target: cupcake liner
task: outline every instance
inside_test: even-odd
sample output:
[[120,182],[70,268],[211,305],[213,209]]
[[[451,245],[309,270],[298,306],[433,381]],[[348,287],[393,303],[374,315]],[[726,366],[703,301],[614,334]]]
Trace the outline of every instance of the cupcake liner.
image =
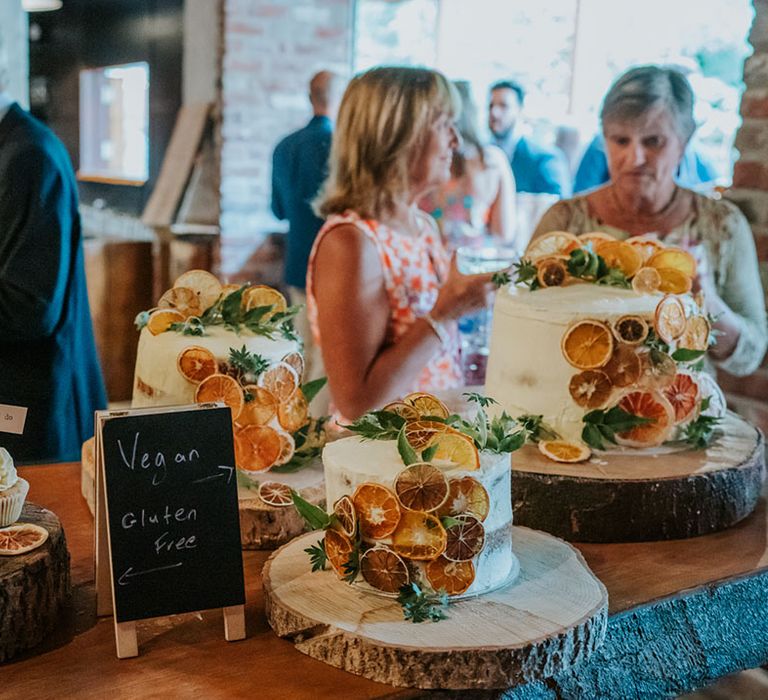
[[29,484],[24,478],[19,478],[15,485],[7,490],[0,492],[0,527],[5,527],[11,525],[19,519],[29,488]]

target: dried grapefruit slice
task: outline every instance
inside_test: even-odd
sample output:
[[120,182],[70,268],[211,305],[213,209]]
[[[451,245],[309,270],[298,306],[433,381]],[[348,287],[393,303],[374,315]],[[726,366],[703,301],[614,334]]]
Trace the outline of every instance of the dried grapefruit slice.
[[366,551],[360,559],[360,572],[364,580],[375,589],[390,593],[397,593],[401,587],[409,582],[410,578],[406,563],[398,554],[387,547],[377,546]]
[[571,250],[578,248],[580,244],[579,240],[574,234],[562,231],[553,231],[538,237],[530,242],[523,256],[523,257],[535,262],[540,259],[543,258],[566,254]]
[[432,417],[447,418],[449,415],[449,411],[445,404],[433,395],[422,392],[416,392],[408,395],[402,400],[407,404],[415,408],[421,417]]
[[214,356],[208,349],[198,346],[190,346],[181,351],[177,358],[177,368],[181,375],[191,383],[198,384],[203,380],[217,372],[218,367],[217,362]]
[[438,518],[432,514],[415,511],[403,511],[400,521],[391,536],[392,546],[397,553],[409,559],[427,561],[435,559],[444,552],[447,541],[447,537],[445,529]]
[[687,318],[685,330],[678,340],[678,347],[699,351],[705,351],[708,347],[711,328],[708,321],[705,317],[698,315]]
[[450,596],[464,593],[471,585],[475,578],[475,570],[472,561],[458,562],[450,561],[443,556],[426,565],[425,570],[427,578],[434,591],[443,592]]
[[270,391],[280,403],[287,402],[294,394],[298,388],[299,384],[298,376],[295,369],[290,365],[284,362],[280,362],[258,376],[258,385]]
[[216,302],[222,293],[222,286],[219,280],[211,273],[207,271],[197,269],[185,272],[177,278],[173,285],[174,288],[188,288],[193,290],[197,295],[201,309],[206,310]]
[[300,383],[304,375],[305,363],[303,356],[298,352],[292,352],[285,355],[282,359],[282,361],[291,366],[296,372]]
[[642,265],[642,254],[634,247],[622,241],[614,240],[600,243],[596,248],[596,251],[605,261],[609,268],[617,268],[623,273],[625,277],[630,278],[634,276]]
[[351,538],[355,537],[357,530],[357,513],[353,501],[349,495],[344,495],[335,502],[332,513],[336,516],[338,524],[344,534]]
[[278,420],[281,426],[286,430],[290,432],[294,432],[306,424],[309,413],[309,407],[306,399],[300,389],[295,391],[292,397],[278,406]]
[[616,320],[613,324],[613,331],[615,336],[618,341],[629,345],[637,345],[643,342],[647,338],[649,330],[648,322],[643,317],[635,315],[623,315]]
[[655,313],[654,325],[657,335],[665,342],[669,344],[680,337],[685,330],[687,321],[684,307],[680,299],[673,295],[666,295],[657,305]]
[[690,374],[683,372],[678,372],[670,385],[662,390],[662,393],[673,407],[675,416],[675,422],[679,423],[691,417],[693,413],[699,404],[700,397],[699,387],[697,383]]
[[641,267],[632,279],[632,289],[639,294],[651,294],[659,291],[662,281],[660,274],[655,268],[645,267]]
[[358,518],[360,530],[364,537],[372,539],[381,539],[387,537],[394,531],[401,519],[401,511],[395,494],[387,488],[379,484],[371,483],[363,483],[358,486],[353,494],[352,499]]
[[404,429],[405,438],[414,450],[421,450],[427,446],[434,435],[438,433],[448,432],[452,430],[447,424],[436,421],[422,420],[415,420],[417,421],[407,422]]
[[333,529],[329,529],[325,531],[324,544],[324,548],[329,562],[340,578],[345,578],[348,574],[347,567],[349,563],[354,547],[351,539],[341,532]]
[[194,290],[184,287],[173,287],[165,292],[161,297],[158,303],[158,307],[175,309],[182,313],[185,317],[198,316],[203,312],[199,298]]
[[215,373],[202,380],[195,391],[195,402],[199,403],[216,402],[222,402],[230,407],[233,422],[240,416],[244,403],[243,390],[237,381],[228,375]]
[[251,471],[264,471],[273,466],[279,458],[282,450],[282,441],[279,434],[274,429],[265,426],[250,425],[237,429],[234,435],[234,442],[237,467],[242,470]]
[[590,450],[584,443],[560,440],[542,441],[538,443],[539,451],[546,457],[556,462],[569,463],[574,463],[586,461],[592,455]]
[[263,320],[267,320],[276,313],[280,313],[286,311],[287,307],[287,303],[284,296],[277,290],[271,287],[264,285],[252,285],[243,292],[241,303],[242,307],[246,312],[258,307],[265,307],[272,306],[271,310],[266,313],[262,317]]
[[569,392],[574,401],[580,406],[588,408],[597,408],[605,405],[613,390],[613,385],[608,375],[600,370],[587,370],[574,375],[571,379],[569,385]]
[[449,484],[442,471],[429,463],[422,462],[409,465],[396,476],[394,483],[394,490],[401,505],[408,510],[430,512],[437,510],[447,500],[449,493]]
[[259,484],[258,495],[259,499],[266,504],[276,508],[285,507],[293,505],[293,490],[287,485],[279,482],[271,481],[266,481]]
[[150,313],[147,323],[147,328],[152,335],[158,335],[170,329],[171,325],[175,323],[181,323],[185,321],[185,315],[176,309],[158,309]]
[[631,391],[623,396],[617,405],[621,408],[634,416],[651,419],[651,422],[636,426],[627,431],[615,434],[619,444],[635,447],[645,447],[661,444],[669,435],[674,422],[674,410],[668,400],[660,393],[656,391]]
[[562,286],[568,277],[566,266],[562,260],[557,258],[545,258],[537,262],[537,280],[542,287],[553,287]]
[[433,463],[448,463],[454,468],[470,470],[476,470],[480,468],[480,459],[478,450],[472,438],[457,431],[438,432],[433,435],[428,444],[429,447],[436,446],[436,450],[432,458]]
[[243,389],[246,399],[240,414],[236,422],[241,425],[267,425],[272,418],[276,415],[278,407],[278,401],[271,392],[263,388],[256,385],[246,385]]
[[618,343],[615,347],[610,360],[601,370],[609,377],[612,384],[617,387],[625,387],[633,385],[642,376],[642,362],[634,346],[632,346],[622,343]]
[[447,543],[443,556],[453,562],[469,561],[479,554],[485,544],[485,530],[480,520],[472,514],[457,515],[453,518],[456,522],[446,528]]
[[481,483],[472,477],[464,477],[460,479],[450,479],[449,484],[449,495],[446,501],[438,510],[438,516],[451,516],[463,514],[473,514],[483,522],[490,511],[490,499],[487,491]]
[[656,269],[667,268],[672,268],[677,270],[689,278],[695,278],[697,266],[695,259],[689,252],[677,247],[666,247],[654,253],[648,260],[647,265]]
[[408,422],[418,421],[420,417],[419,412],[412,406],[402,401],[394,401],[384,406],[382,410],[385,411],[394,413],[402,417]]
[[42,545],[48,538],[48,532],[44,527],[29,523],[16,523],[4,528],[0,529],[0,555],[5,556],[11,556],[25,553],[34,549]]
[[690,291],[692,287],[692,279],[679,270],[672,268],[656,268],[660,278],[659,291],[666,294],[684,294]]
[[561,342],[561,350],[566,360],[573,366],[579,369],[596,369],[606,364],[610,358],[613,348],[613,336],[607,325],[598,321],[584,320],[573,323],[565,333]]

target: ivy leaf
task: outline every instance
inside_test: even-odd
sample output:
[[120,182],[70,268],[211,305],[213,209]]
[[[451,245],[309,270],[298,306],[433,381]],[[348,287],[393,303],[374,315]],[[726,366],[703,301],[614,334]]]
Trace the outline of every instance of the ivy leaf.
[[296,509],[311,530],[315,530],[326,529],[332,522],[332,518],[325,510],[306,501],[293,490],[292,495],[293,503]]
[[403,462],[407,466],[420,461],[418,455],[408,441],[405,435],[405,424],[398,433],[397,444],[398,451]]
[[417,624],[428,620],[434,622],[446,619],[445,609],[447,608],[448,602],[446,594],[430,594],[421,589],[414,581],[401,587],[397,600],[402,607],[404,619]]
[[327,377],[322,377],[308,382],[302,385],[301,388],[302,393],[308,403],[312,401],[327,383]]
[[692,362],[701,358],[707,352],[704,350],[695,350],[684,348],[678,348],[670,357],[677,362]]
[[439,446],[435,444],[424,449],[421,454],[421,461],[426,462],[430,462],[434,456],[437,451]]

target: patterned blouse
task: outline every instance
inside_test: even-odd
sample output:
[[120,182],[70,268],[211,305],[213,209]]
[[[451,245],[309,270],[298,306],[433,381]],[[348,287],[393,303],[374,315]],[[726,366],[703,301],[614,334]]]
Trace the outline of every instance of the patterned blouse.
[[[429,312],[437,299],[440,283],[448,277],[449,260],[433,222],[427,214],[419,213],[420,236],[414,238],[403,234],[375,220],[364,220],[351,211],[344,214],[330,216],[318,234],[310,255],[307,277],[307,309],[309,321],[315,341],[322,348],[322,341],[318,327],[313,275],[315,254],[322,240],[341,224],[352,224],[372,242],[377,250],[383,271],[384,283],[390,307],[390,313],[386,336],[386,344],[396,343],[418,319]],[[462,382],[459,354],[459,339],[456,324],[449,324],[449,342],[433,355],[409,390],[434,392],[461,386]]]
[[[759,272],[754,240],[747,220],[733,203],[723,200],[717,200],[693,192],[693,210],[688,218],[664,237],[663,242],[687,248],[698,246],[705,259],[704,264],[712,272],[716,289],[724,301],[739,319],[740,333],[735,351],[728,357],[714,364],[733,375],[742,376],[750,374],[758,368],[768,346],[768,325],[766,321],[765,299]],[[533,235],[556,230],[563,230],[578,234],[591,231],[603,231],[621,239],[629,237],[627,232],[605,224],[591,213],[585,195],[556,203],[544,214]]]

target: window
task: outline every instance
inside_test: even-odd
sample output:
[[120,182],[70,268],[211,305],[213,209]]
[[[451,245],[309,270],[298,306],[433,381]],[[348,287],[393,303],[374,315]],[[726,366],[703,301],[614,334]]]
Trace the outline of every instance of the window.
[[148,122],[149,68],[147,62],[142,62],[80,71],[80,167],[77,178],[83,180],[142,186],[148,178]]

